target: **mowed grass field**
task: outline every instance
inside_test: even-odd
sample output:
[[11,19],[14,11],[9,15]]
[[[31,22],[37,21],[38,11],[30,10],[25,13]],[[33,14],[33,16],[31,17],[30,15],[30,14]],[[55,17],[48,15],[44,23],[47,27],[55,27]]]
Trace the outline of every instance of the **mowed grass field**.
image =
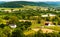
[[33,24],[32,23],[31,28],[36,28],[42,26],[41,24]]
[[[60,26],[44,26],[44,28],[42,28],[44,33],[46,31],[45,29],[47,29],[47,31],[50,31],[51,32],[51,29],[52,31],[54,30],[54,31],[56,31],[56,32],[60,32]],[[24,31],[24,33],[25,35],[29,35],[29,34],[35,34],[36,32],[34,30]],[[36,27],[41,27],[41,25],[40,24],[34,24],[34,25],[31,25],[31,27],[32,29],[35,29]],[[40,28],[40,29],[42,29]],[[37,30],[37,29],[36,29]],[[44,31],[45,30],[45,31]]]
[[[50,29],[58,31],[60,31],[60,26],[58,25],[56,26],[44,26],[44,28]],[[41,27],[43,25],[39,24],[35,24],[31,25],[31,28]]]
[[45,26],[44,28],[52,29],[53,30],[60,31],[60,26],[59,25],[57,26]]
[[[43,24],[44,28],[50,29],[58,31],[60,31],[60,26],[59,25],[51,26],[46,26],[44,25]],[[37,28],[38,27],[39,28],[43,25],[40,24],[33,24],[32,23],[31,28]]]
[[2,9],[7,10],[11,10],[12,9],[17,10],[22,9],[24,8],[0,8],[0,11]]

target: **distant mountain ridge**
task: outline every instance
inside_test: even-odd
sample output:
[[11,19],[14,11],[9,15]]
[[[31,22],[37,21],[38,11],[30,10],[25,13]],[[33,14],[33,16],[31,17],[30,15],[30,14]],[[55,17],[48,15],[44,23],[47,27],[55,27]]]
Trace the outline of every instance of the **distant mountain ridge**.
[[21,1],[15,1],[13,2],[8,2],[1,4],[0,3],[0,7],[12,8],[16,8],[19,7],[17,8],[22,7],[24,6],[22,5],[27,6],[25,5],[34,6],[39,6],[48,7],[49,5],[43,2],[33,2]]
[[22,1],[14,1],[10,2],[0,3],[0,7],[9,8],[19,8],[24,6],[22,5],[27,6],[27,5],[30,6],[36,6],[49,7],[59,7],[60,6],[60,2],[34,2]]
[[44,2],[54,7],[60,7],[60,1],[58,2]]

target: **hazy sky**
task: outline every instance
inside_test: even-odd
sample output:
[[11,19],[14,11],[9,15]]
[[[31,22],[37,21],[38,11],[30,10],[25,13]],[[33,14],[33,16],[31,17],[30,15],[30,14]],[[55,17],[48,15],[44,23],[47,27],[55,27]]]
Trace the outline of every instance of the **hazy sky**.
[[34,2],[39,1],[37,2],[42,1],[44,1],[42,2],[47,1],[60,1],[60,0],[0,0],[1,1],[36,1]]

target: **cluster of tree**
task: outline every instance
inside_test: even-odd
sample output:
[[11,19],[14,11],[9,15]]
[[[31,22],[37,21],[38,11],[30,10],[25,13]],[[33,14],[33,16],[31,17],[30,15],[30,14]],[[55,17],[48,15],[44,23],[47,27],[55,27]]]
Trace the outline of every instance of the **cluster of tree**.
[[[12,16],[17,16],[19,18],[17,19],[24,20],[22,19],[27,20],[38,20],[36,21],[40,22],[42,21],[40,20],[48,21],[52,21],[54,24],[56,22],[60,25],[59,23],[60,19],[59,20],[60,16],[60,12],[58,13],[54,11],[50,11],[50,9],[49,9],[46,11],[39,9],[41,8],[36,8],[36,10],[31,8],[26,8],[23,10],[19,9],[18,11],[14,11],[14,8],[13,10],[12,8],[10,13],[8,12],[4,12],[4,8],[3,10],[2,8],[3,11],[1,11],[0,16],[2,16],[3,19],[4,18],[6,20],[10,19],[8,18]],[[45,14],[55,14],[56,16],[52,18],[50,17],[42,17],[40,16]],[[39,19],[40,21],[38,21]],[[28,9],[28,10],[27,11],[27,9]],[[3,16],[4,16],[5,17],[3,17]],[[35,17],[36,16],[38,17]],[[56,25],[57,25],[57,24],[56,23]]]
[[[8,22],[7,23],[9,24],[2,24],[4,23],[0,24],[0,37],[25,37],[24,33],[22,32],[24,31],[28,29],[29,29],[30,25],[31,27],[31,23],[32,22],[28,21],[23,22],[25,21],[19,22],[19,21],[17,17],[15,16],[11,16],[13,17],[10,17]],[[10,24],[16,24],[18,26],[16,28],[12,28],[8,25]],[[8,18],[6,19],[5,17],[6,21]]]
[[[48,33],[43,33],[43,32],[39,30],[39,31],[32,34],[25,35],[23,31],[25,31],[21,29],[22,26],[21,25],[23,25],[23,23],[19,23],[21,24],[20,26],[16,26],[18,27],[13,29],[8,26],[1,24],[3,26],[0,26],[0,37],[60,37],[60,32],[56,33],[58,32]],[[26,26],[27,26],[27,25],[26,24]],[[25,27],[23,27],[23,28],[24,28]]]
[[[23,22],[25,21],[19,22],[20,18],[22,21],[22,19],[29,20],[37,20],[39,24],[41,20],[49,21],[58,22],[59,25],[60,23],[59,24],[60,20],[59,17],[60,19],[59,15],[60,16],[58,13],[57,14],[56,13],[56,12],[50,11],[42,11],[39,9],[34,10],[32,9],[24,10],[20,10],[15,12],[15,10],[14,12],[12,8],[11,10],[13,12],[9,13],[5,13],[1,12],[0,15],[1,16],[3,17],[0,17],[1,19],[0,18],[0,23],[4,21],[1,20],[8,20],[7,24],[8,23],[7,25],[6,25],[2,23],[0,26],[0,37],[60,37],[60,33],[47,33],[49,34],[45,33],[47,34],[38,32],[35,34],[33,34],[25,36],[23,32],[25,30],[29,29],[29,27],[33,24],[29,21],[27,21]],[[48,18],[43,18],[42,19],[41,14],[49,14],[47,13],[53,13],[51,14],[55,13],[54,14],[58,15],[57,16],[53,18],[47,17]],[[10,24],[16,24],[18,26],[14,29],[10,28],[9,25]],[[37,14],[37,12],[38,12],[38,13]],[[39,20],[40,20],[40,21],[39,22]],[[43,23],[42,22],[42,24],[43,24]]]
[[24,37],[25,36],[23,32],[20,28],[11,29],[9,26],[6,26],[3,28],[0,27],[0,37]]

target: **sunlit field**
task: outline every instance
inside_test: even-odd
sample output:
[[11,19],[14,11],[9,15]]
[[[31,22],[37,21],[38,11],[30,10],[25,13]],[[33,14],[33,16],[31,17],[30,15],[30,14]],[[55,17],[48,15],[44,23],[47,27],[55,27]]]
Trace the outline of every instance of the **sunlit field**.
[[[60,37],[60,13],[59,4],[58,6],[55,4],[53,5],[49,3],[48,5],[48,2],[35,2],[21,1],[16,1],[14,2],[8,2],[1,4],[0,5],[0,37]],[[53,1],[52,3],[54,3]]]

